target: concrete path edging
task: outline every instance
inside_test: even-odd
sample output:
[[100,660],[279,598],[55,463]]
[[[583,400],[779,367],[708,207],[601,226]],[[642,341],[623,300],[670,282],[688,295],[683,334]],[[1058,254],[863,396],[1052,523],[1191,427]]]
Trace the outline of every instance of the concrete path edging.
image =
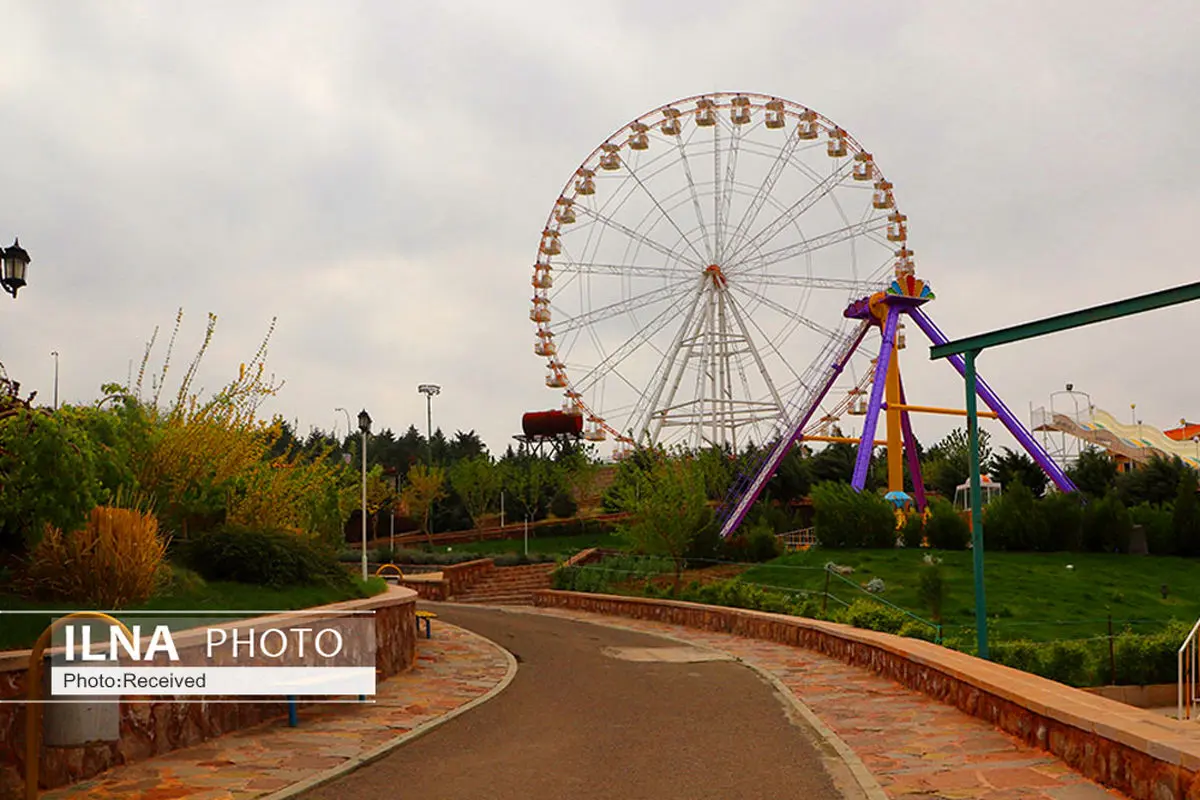
[[443,715],[418,726],[407,733],[372,750],[350,759],[344,763],[276,792],[261,796],[258,800],[285,800],[330,782],[364,766],[382,758],[394,750],[428,733],[449,721],[492,699],[506,689],[515,677],[519,665],[510,651],[492,640],[467,629],[456,626],[463,632],[496,648],[504,655],[508,665],[506,673],[499,683],[484,694],[475,698]]
[[[798,698],[772,673],[731,653],[699,643],[659,632],[639,630],[635,631],[698,649],[725,653],[733,660],[753,670],[762,678],[771,684],[783,702],[800,715],[818,737],[832,748],[842,760],[865,800],[889,800],[888,795],[849,745],[823,723],[817,715]],[[477,609],[485,608],[502,612],[532,615],[543,615],[536,607],[453,603],[445,602],[438,605]],[[622,630],[634,630],[618,623],[596,620],[574,620],[579,622]],[[265,800],[274,800],[275,795]]]

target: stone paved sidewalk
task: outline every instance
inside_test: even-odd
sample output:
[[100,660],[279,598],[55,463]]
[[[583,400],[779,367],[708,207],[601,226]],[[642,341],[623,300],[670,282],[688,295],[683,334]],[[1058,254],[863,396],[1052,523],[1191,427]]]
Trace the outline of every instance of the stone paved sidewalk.
[[243,800],[260,797],[315,780],[323,774],[360,759],[500,686],[510,674],[510,659],[497,645],[454,626],[434,623],[432,639],[418,638],[418,662],[412,671],[381,683],[374,703],[326,705],[301,709],[298,728],[289,728],[285,719],[243,730],[200,745],[114,769],[76,785],[43,793],[42,800],[104,800],[119,798],[123,800]]
[[985,722],[887,679],[814,652],[779,644],[673,625],[562,609],[539,608],[530,612],[599,623],[647,633],[658,633],[725,652],[776,677],[859,757],[890,799],[901,800],[1104,800],[1126,796],[1089,781],[1048,753],[1034,749]]

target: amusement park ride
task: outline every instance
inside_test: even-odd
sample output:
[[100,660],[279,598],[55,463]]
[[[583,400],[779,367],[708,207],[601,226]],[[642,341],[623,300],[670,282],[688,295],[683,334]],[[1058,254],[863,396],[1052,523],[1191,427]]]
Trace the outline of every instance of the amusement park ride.
[[[596,148],[567,181],[544,226],[531,279],[534,294],[528,317],[535,325],[534,353],[547,359],[546,386],[564,391],[562,411],[541,413],[578,420],[573,434],[593,442],[614,441],[617,459],[639,444],[740,447],[752,441],[770,443],[759,466],[737,482],[723,513],[723,535],[733,532],[791,445],[800,440],[860,442],[853,485],[864,486],[879,414],[885,411],[889,490],[902,491],[906,459],[920,509],[926,505],[909,414],[964,412],[908,404],[897,355],[905,346],[905,321],[914,322],[935,345],[947,341],[922,308],[934,294],[916,275],[906,216],[898,210],[894,187],[870,154],[842,128],[813,110],[769,95],[716,93],[677,101],[638,117]],[[985,383],[979,393],[997,416],[1062,489],[1073,488],[1065,474]],[[845,413],[865,416],[862,436],[854,439],[831,435],[833,424]],[[554,428],[571,428],[558,420],[538,419]],[[962,357],[951,360],[962,373]]]

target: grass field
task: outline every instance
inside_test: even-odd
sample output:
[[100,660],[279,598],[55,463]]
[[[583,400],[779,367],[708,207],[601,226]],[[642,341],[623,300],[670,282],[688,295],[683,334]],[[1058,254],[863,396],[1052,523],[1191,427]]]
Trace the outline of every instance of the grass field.
[[[166,593],[130,610],[146,611],[157,610],[191,611],[294,610],[346,600],[356,595],[328,587],[306,586],[280,589],[230,582],[210,582]],[[0,650],[29,648],[57,614],[11,614],[3,612],[15,610],[40,610],[57,611],[70,610],[65,603],[34,603],[14,595],[0,593]],[[365,583],[354,581],[362,590],[362,596],[371,596],[386,590],[386,584],[381,578],[371,578]]]
[[[591,547],[599,547],[607,549],[625,549],[626,545],[624,540],[616,534],[589,534],[561,537],[536,537],[531,529],[528,544],[530,553],[570,555]],[[468,552],[486,555],[524,552],[525,543],[523,537],[513,539],[491,540],[451,545],[450,549],[454,552]]]
[[[1172,618],[1191,623],[1200,617],[1200,561],[1171,557],[1070,553],[997,553],[985,554],[985,587],[991,639],[1025,638],[1041,641],[1084,638],[1107,633],[1107,616],[1112,615],[1117,633],[1128,623],[1136,632],[1151,632]],[[830,561],[856,569],[847,579],[861,587],[876,576],[887,584],[881,597],[925,618],[930,614],[918,599],[917,586],[925,550],[819,550],[789,554],[768,564],[753,567],[741,576],[746,581],[780,587],[822,592],[825,581],[823,565]],[[964,552],[939,552],[946,589],[943,613],[946,636],[974,637],[975,628],[972,553]],[[830,582],[830,594],[848,602],[867,595],[835,577]],[[1164,600],[1159,589],[1165,583],[1169,594]]]

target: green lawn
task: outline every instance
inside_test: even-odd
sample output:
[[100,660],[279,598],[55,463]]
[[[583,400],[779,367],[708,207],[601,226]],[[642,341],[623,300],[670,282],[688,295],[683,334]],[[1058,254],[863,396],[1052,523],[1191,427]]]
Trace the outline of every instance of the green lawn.
[[[1200,561],[1171,557],[1070,553],[985,553],[985,584],[991,639],[1027,638],[1036,640],[1073,639],[1101,635],[1107,631],[1107,617],[1111,614],[1117,632],[1128,622],[1136,632],[1150,632],[1173,618],[1191,623],[1200,617]],[[925,550],[816,550],[789,555],[747,571],[741,578],[756,583],[821,592],[825,583],[823,565],[829,561],[854,567],[855,572],[847,578],[860,586],[877,576],[887,584],[882,598],[926,618],[929,611],[918,601],[917,582]],[[975,630],[972,552],[939,552],[946,588],[944,619],[945,635],[973,639]],[[848,602],[866,595],[834,577],[829,584],[831,594]],[[1168,585],[1168,598],[1162,599],[1160,585]]]
[[[165,593],[129,610],[224,611],[295,610],[360,597],[372,596],[386,590],[386,583],[380,578],[371,578],[365,583],[355,578],[355,590],[351,592],[322,586],[303,586],[280,589],[230,582],[200,583]],[[11,594],[0,593],[0,650],[30,648],[55,615],[47,614],[3,614],[11,610],[68,610],[68,603],[36,603]],[[222,616],[225,621],[234,618]]]
[[[528,543],[529,552],[553,554],[568,556],[588,548],[597,547],[608,549],[626,549],[626,542],[616,533],[602,533],[560,537],[536,537],[531,527]],[[524,552],[525,543],[523,536],[513,539],[491,540],[451,545],[449,549],[455,552],[468,552],[486,555]]]

